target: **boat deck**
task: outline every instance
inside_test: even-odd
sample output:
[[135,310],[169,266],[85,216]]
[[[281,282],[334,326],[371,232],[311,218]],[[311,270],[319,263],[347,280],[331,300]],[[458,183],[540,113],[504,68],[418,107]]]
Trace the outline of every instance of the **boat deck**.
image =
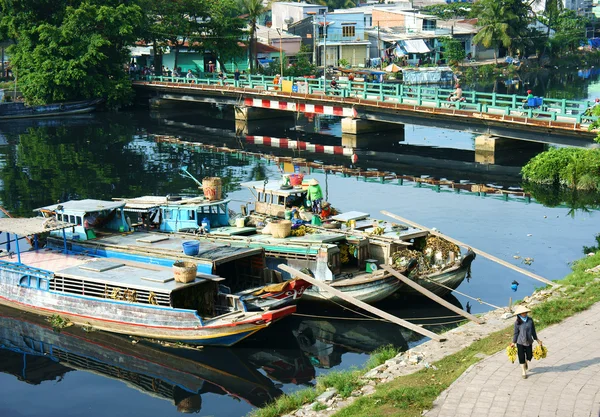
[[103,234],[94,240],[87,241],[90,245],[98,244],[133,250],[147,250],[173,256],[179,256],[183,255],[182,244],[186,241],[197,241],[200,246],[198,255],[194,257],[211,262],[216,262],[249,256],[260,253],[261,249],[257,249],[215,244],[202,240],[186,239],[182,236],[172,234],[144,232],[135,232],[128,234],[117,233],[106,235]]
[[[175,282],[172,268],[158,266],[129,261],[100,259],[85,255],[79,255],[65,254],[57,250],[44,249],[37,251],[29,251],[21,253],[21,264],[28,267],[33,267],[52,272],[57,276],[85,281],[129,288],[134,288],[169,293],[174,290],[210,281],[221,281],[224,279],[213,275],[198,273],[195,281],[188,283]],[[0,258],[1,260],[17,264],[17,256]]]

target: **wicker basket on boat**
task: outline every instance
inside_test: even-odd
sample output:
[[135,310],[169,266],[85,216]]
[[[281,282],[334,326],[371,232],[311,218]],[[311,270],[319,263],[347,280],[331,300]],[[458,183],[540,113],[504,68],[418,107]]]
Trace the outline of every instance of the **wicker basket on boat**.
[[206,199],[210,201],[219,200],[222,198],[222,182],[220,177],[207,177],[203,179],[202,184],[203,192]]
[[194,281],[196,277],[197,273],[197,266],[195,263],[186,261],[178,261],[173,264],[173,269],[174,277],[175,281],[184,283],[188,283]]
[[275,238],[284,238],[290,236],[292,223],[288,220],[280,220],[271,222],[270,227],[271,234]]

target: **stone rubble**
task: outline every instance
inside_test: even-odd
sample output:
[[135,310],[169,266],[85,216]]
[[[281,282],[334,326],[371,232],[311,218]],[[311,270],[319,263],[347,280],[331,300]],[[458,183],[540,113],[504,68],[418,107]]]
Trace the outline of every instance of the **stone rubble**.
[[[508,307],[490,311],[481,316],[485,322],[481,324],[470,322],[444,333],[446,340],[442,342],[430,340],[404,352],[365,373],[361,379],[362,387],[347,398],[343,398],[335,389],[330,388],[318,397],[314,403],[308,404],[284,417],[328,417],[351,404],[362,395],[372,395],[375,391],[375,386],[392,381],[398,377],[411,374],[423,368],[430,368],[431,364],[459,351],[469,346],[474,342],[483,338],[494,332],[510,327],[510,321],[514,316]],[[564,289],[559,285],[549,289],[541,290],[525,298],[521,304],[531,306],[538,304],[549,299],[560,297]],[[314,406],[318,403],[328,406],[325,410],[316,411]]]

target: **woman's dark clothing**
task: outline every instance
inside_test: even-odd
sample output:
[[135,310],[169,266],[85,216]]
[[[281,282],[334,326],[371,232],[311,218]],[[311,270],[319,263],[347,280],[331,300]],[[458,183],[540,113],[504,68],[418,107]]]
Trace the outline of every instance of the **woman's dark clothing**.
[[517,347],[519,364],[525,364],[525,360],[526,358],[528,362],[532,360],[532,345],[526,346],[517,343]]
[[533,341],[538,339],[536,332],[534,323],[532,319],[528,317],[526,322],[519,317],[517,317],[514,327],[513,341],[517,346],[519,364],[525,364],[525,360],[531,361],[532,357],[532,347]]
[[532,345],[533,341],[538,339],[536,332],[535,327],[533,320],[529,317],[526,322],[519,318],[517,318],[514,327],[513,343],[522,344],[520,345],[528,346]]

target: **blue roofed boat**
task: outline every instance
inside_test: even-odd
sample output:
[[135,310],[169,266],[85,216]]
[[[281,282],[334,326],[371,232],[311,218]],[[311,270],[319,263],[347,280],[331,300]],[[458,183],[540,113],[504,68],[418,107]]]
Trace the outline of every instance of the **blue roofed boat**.
[[[40,234],[57,232],[66,237],[68,231],[73,236],[80,224],[110,223],[120,214],[114,213],[103,217],[74,219],[73,223],[51,217],[22,219],[16,218],[0,218],[0,231],[7,233],[6,248],[0,256],[0,304],[47,316],[57,315],[75,324],[111,332],[159,340],[176,341],[198,345],[230,346],[294,312],[295,306],[264,312],[251,312],[246,310],[243,303],[232,302],[231,295],[221,291],[220,282],[224,279],[212,275],[199,273],[191,276],[189,282],[176,282],[173,268],[130,260],[101,258],[82,253],[74,254],[65,249],[68,243],[65,238],[63,249],[39,248],[37,238]],[[33,248],[22,252],[19,236],[33,236]],[[106,213],[108,206],[96,207],[101,213]]]
[[[275,309],[295,304],[310,285],[302,279],[280,282],[273,271],[267,267],[263,248],[257,245],[253,247],[206,241],[190,241],[185,235],[168,233],[179,228],[190,229],[208,215],[215,224],[228,219],[227,201],[209,204],[203,199],[193,198],[189,200],[143,197],[126,209],[124,201],[73,200],[36,209],[48,218],[56,217],[58,221],[70,222],[73,226],[65,230],[49,232],[51,236],[47,239],[49,247],[100,257],[119,259],[169,267],[176,261],[192,262],[203,276],[221,277],[219,290],[229,296],[229,302],[249,311]],[[164,234],[146,230],[136,231],[138,218],[141,223],[151,223],[155,221],[153,216],[168,219],[156,225]],[[193,254],[184,252],[183,246],[192,246]]]

